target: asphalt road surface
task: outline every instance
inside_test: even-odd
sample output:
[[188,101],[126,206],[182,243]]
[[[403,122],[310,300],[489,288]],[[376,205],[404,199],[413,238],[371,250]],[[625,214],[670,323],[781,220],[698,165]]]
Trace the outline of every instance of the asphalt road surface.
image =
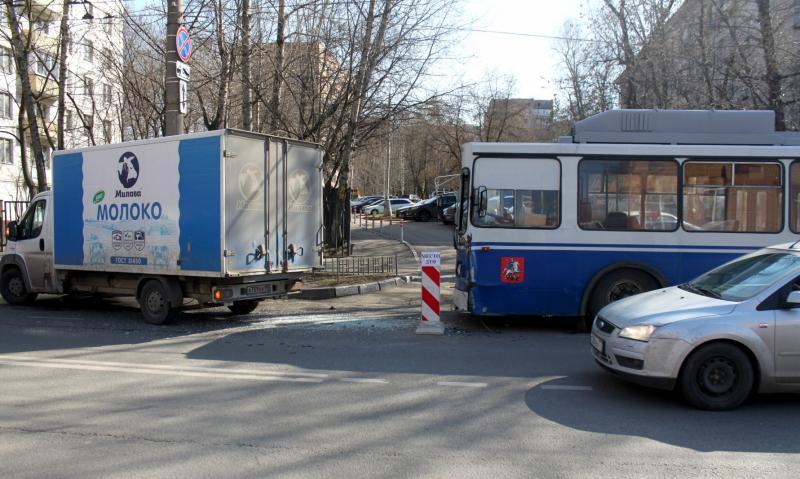
[[761,396],[735,412],[711,413],[693,410],[673,396],[620,382],[599,370],[590,357],[587,335],[572,332],[571,323],[550,319],[481,320],[446,314],[446,336],[416,336],[418,283],[382,293],[321,302],[269,301],[251,316],[231,317],[222,309],[184,313],[176,324],[160,328],[143,324],[131,302],[45,298],[28,308],[0,305],[0,477],[104,477],[495,477],[723,477],[796,477],[800,465],[800,420],[798,396]]

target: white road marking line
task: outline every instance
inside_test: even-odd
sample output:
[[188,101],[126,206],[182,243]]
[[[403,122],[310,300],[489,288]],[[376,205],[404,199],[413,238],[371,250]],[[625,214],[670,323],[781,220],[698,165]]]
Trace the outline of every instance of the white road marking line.
[[445,381],[437,382],[437,385],[442,386],[460,387],[483,388],[488,387],[488,383],[467,382]]
[[384,379],[372,378],[340,378],[339,380],[343,382],[358,383],[365,383],[384,384],[388,384],[388,381]]
[[163,365],[117,362],[52,358],[42,358],[30,356],[14,355],[0,355],[0,360],[23,361],[33,361],[69,364],[96,365],[118,367],[130,367],[142,369],[158,369],[184,371],[196,371],[218,373],[227,373],[253,375],[288,376],[293,376],[317,378],[326,378],[330,375],[321,373],[309,373],[301,372],[291,373],[251,369],[231,369],[207,367],[174,365]]
[[43,319],[66,320],[73,320],[84,319],[80,316],[53,316],[33,315],[29,315],[26,319],[31,319],[38,320]]
[[164,376],[177,376],[224,379],[242,379],[256,381],[276,381],[302,383],[321,383],[324,379],[316,378],[296,378],[250,374],[236,374],[219,372],[215,373],[210,372],[152,369],[129,367],[106,366],[86,364],[67,364],[42,361],[24,361],[5,359],[0,359],[0,363],[9,366],[21,366],[56,369],[73,369],[83,371],[97,371],[139,374],[148,374]]
[[555,390],[578,391],[590,391],[594,389],[589,386],[567,385],[543,385],[539,388],[547,390]]

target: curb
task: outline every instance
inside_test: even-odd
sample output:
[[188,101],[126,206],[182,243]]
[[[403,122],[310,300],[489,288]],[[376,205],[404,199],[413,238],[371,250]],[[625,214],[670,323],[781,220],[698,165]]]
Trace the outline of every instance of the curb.
[[337,286],[303,289],[290,297],[309,300],[319,300],[330,299],[361,294],[366,294],[385,290],[399,285],[408,283],[414,280],[412,276],[399,276],[384,280],[356,285]]

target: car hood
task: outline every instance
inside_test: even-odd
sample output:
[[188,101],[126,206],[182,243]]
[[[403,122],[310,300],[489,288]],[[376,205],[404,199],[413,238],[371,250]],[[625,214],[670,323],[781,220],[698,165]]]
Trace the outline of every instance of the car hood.
[[634,324],[650,324],[659,326],[678,321],[700,317],[724,315],[732,312],[738,303],[713,298],[686,291],[674,286],[644,293],[619,300],[604,307],[598,314],[616,326],[622,328]]

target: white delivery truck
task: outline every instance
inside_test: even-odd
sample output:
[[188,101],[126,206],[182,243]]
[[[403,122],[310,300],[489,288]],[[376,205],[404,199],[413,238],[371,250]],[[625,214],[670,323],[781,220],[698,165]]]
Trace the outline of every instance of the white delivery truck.
[[250,313],[263,298],[284,296],[301,275],[322,263],[322,151],[318,145],[236,130],[222,130],[121,143],[53,153],[53,190],[36,195],[19,221],[7,224],[8,246],[0,262],[0,293],[11,305],[32,303],[38,293],[136,296],[146,321],[159,324],[169,321],[185,304],[215,306],[224,305],[237,314]]

